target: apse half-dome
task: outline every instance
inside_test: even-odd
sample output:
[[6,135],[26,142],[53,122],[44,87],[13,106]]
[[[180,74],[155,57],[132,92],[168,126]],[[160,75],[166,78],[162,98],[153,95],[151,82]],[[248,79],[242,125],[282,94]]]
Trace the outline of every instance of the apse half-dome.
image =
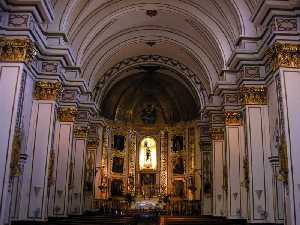
[[129,76],[115,83],[107,92],[103,101],[101,109],[102,115],[107,119],[129,123],[148,125],[161,124],[168,124],[183,121],[188,121],[197,118],[199,110],[195,96],[192,89],[182,81],[166,74],[163,74],[158,71],[144,71]]

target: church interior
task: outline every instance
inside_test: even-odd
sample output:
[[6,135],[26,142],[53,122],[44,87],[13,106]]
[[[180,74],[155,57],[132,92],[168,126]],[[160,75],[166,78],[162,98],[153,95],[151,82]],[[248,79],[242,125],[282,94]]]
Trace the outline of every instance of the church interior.
[[209,225],[218,224],[230,225],[265,224],[300,225],[300,91],[300,0],[0,0],[0,225],[170,225]]

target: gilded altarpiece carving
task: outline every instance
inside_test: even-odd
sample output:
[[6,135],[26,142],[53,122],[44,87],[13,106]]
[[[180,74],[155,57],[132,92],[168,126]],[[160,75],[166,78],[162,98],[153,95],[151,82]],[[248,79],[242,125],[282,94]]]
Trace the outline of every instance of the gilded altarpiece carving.
[[110,141],[111,129],[108,127],[107,126],[104,130],[103,137],[103,146],[102,150],[101,167],[100,173],[101,173],[100,179],[101,179],[99,187],[102,193],[101,198],[106,199],[108,196],[109,187],[110,179],[109,181],[110,176],[110,172],[108,169],[108,154],[110,151]]
[[[119,125],[106,126],[103,135],[103,139],[100,175],[100,183],[99,187],[102,193],[101,198],[104,199],[111,197],[113,181],[121,181],[122,188],[122,194],[130,193],[138,198],[144,195],[148,197],[149,191],[146,186],[150,184],[144,184],[145,179],[151,177],[152,181],[150,182],[152,186],[151,196],[161,196],[170,195],[175,197],[176,190],[176,184],[179,188],[178,182],[184,184],[183,195],[176,196],[185,199],[195,199],[194,194],[196,189],[195,176],[196,155],[195,151],[196,145],[195,128],[184,125],[170,128],[163,128],[159,127],[151,129],[143,129],[138,127],[135,129],[127,129]],[[147,159],[147,146],[150,147],[151,159],[155,161],[155,168],[144,168],[141,158]],[[123,150],[116,148],[115,139],[122,136],[125,140]],[[145,140],[155,140],[155,158],[152,154],[152,144],[145,146]],[[181,137],[177,140],[184,142],[177,144],[179,147],[175,152],[172,148],[177,145],[173,141],[173,137]],[[121,171],[119,161],[123,163]],[[117,163],[118,165],[113,167]],[[178,171],[175,171],[177,167]]]
[[[188,155],[186,147],[187,143],[186,144],[187,137],[186,139],[188,133],[186,128],[182,126],[183,127],[179,126],[175,127],[169,129],[169,162],[170,162],[168,167],[170,171],[168,175],[169,179],[170,194],[176,198],[187,198],[187,190],[186,186],[188,178],[188,174],[189,170],[187,166],[188,166]],[[182,191],[178,189],[183,188]],[[182,193],[179,196],[178,193]]]
[[[121,188],[123,192],[126,192],[127,188],[128,172],[128,159],[128,153],[127,148],[128,150],[127,139],[128,141],[127,135],[128,131],[124,128],[120,126],[116,126],[111,128],[111,147],[109,152],[112,154],[108,154],[109,160],[109,168],[108,166],[111,176],[111,183],[110,187],[112,188],[113,181],[117,181],[115,182],[123,185]],[[123,139],[123,143],[121,145],[118,140],[119,139]],[[117,143],[115,142],[118,141]],[[118,182],[121,181],[123,182]]]
[[135,193],[136,179],[136,137],[136,131],[132,130],[130,130],[129,133],[129,164],[128,187],[128,193],[129,191],[132,195],[133,194]]
[[160,135],[161,141],[161,164],[160,183],[160,191],[161,195],[167,195],[168,193],[168,133],[165,131],[161,131],[161,137]]
[[196,189],[195,182],[195,162],[196,158],[195,147],[195,128],[191,127],[193,128],[188,128],[188,149],[189,155],[188,153],[189,164],[188,162],[189,167],[188,174],[189,172],[188,183],[188,188],[189,194],[188,198],[192,200],[195,198],[195,193]]

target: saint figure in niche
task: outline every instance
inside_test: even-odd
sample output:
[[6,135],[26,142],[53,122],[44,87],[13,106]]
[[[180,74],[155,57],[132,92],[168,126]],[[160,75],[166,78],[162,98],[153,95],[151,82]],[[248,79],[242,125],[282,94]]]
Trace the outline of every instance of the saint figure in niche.
[[145,141],[145,146],[144,146],[146,149],[146,162],[152,163],[151,162],[151,151],[147,141]]
[[157,165],[157,155],[156,142],[154,138],[150,137],[146,137],[144,138],[143,138],[140,144],[140,150],[139,159],[140,169],[146,169],[155,170]]

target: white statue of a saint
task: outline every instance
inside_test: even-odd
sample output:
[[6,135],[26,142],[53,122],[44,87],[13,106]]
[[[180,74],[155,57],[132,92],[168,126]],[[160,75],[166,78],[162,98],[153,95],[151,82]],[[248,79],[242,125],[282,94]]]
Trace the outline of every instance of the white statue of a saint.
[[146,161],[147,163],[151,163],[151,151],[149,145],[148,147],[148,143],[146,140],[144,146],[146,149],[145,153],[146,155]]

